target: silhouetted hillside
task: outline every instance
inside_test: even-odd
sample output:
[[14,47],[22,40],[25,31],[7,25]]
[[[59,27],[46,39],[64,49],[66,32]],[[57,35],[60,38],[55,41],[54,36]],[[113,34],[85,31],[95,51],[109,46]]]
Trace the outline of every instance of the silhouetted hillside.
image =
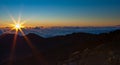
[[[48,38],[44,38],[35,34],[31,33],[25,36],[21,36],[17,35],[17,36],[14,59],[14,65],[41,65],[47,65],[43,63],[48,63],[48,65],[57,65],[55,64],[61,62],[66,62],[63,60],[67,60],[71,59],[71,56],[75,54],[77,52],[80,58],[79,60],[84,62],[80,62],[86,64],[87,62],[87,65],[92,65],[87,61],[90,60],[97,58],[99,59],[100,57],[99,57],[96,55],[100,55],[100,53],[96,53],[97,51],[102,53],[102,55],[101,57],[105,56],[107,56],[107,53],[105,52],[110,51],[115,52],[115,54],[117,54],[120,58],[119,54],[120,46],[120,30],[116,30],[108,33],[97,34],[83,33],[76,33],[70,34],[63,36],[59,36]],[[7,64],[9,61],[9,57],[13,43],[13,40],[15,35],[13,34],[4,34],[0,36],[0,52],[3,52],[0,55],[0,65],[7,65]],[[101,63],[103,63],[98,61],[106,60],[102,58],[100,60],[96,60],[96,62]],[[93,53],[94,57],[91,56],[91,53]],[[38,60],[38,58],[41,61],[40,63]],[[26,39],[27,37],[27,41]],[[32,49],[31,47],[32,45]],[[37,60],[36,58],[37,56]],[[103,64],[99,64],[101,65]],[[85,51],[86,50],[88,51]],[[112,63],[112,60],[111,61]],[[92,61],[91,62],[92,64]]]

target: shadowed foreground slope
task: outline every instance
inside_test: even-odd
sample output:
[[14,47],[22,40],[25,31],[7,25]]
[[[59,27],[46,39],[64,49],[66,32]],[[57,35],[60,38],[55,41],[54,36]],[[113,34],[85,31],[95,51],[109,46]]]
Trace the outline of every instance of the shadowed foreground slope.
[[[120,63],[120,30],[117,30],[112,32],[99,34],[98,35],[94,34],[86,33],[75,33],[63,36],[59,36],[48,38],[44,38],[32,33],[31,33],[25,36],[30,40],[30,41],[33,47],[35,47],[35,49],[31,48],[30,47],[26,41],[23,36],[17,36],[17,41],[15,49],[15,54],[14,52],[13,60],[11,60],[13,63],[13,65],[64,65],[62,64],[71,65],[119,65]],[[1,51],[0,58],[0,65],[8,65],[9,61],[10,61],[9,59],[12,43],[13,45],[14,34],[4,34],[0,36],[0,53]]]

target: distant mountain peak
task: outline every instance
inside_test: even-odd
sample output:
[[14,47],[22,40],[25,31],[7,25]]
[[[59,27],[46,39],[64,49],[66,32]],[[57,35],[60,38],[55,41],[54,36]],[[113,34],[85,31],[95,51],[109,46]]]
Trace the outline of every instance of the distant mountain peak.
[[26,35],[27,37],[32,38],[43,38],[43,37],[38,35],[34,33],[30,33]]

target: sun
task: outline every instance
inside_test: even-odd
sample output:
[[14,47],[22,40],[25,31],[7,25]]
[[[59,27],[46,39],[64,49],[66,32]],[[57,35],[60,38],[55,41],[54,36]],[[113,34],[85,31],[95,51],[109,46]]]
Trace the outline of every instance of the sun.
[[21,21],[21,16],[18,17],[18,20],[15,20],[13,16],[10,16],[13,22],[13,24],[10,24],[11,28],[11,30],[14,30],[19,31],[23,29],[24,28],[25,28],[24,24],[26,21],[27,20]]
[[20,29],[21,27],[21,25],[20,24],[16,24],[15,27],[16,29]]
[[21,29],[21,25],[19,24],[15,24],[14,28],[17,29]]
[[21,31],[24,27],[25,28],[24,24],[16,22],[17,23],[11,24],[12,30],[16,30],[16,31],[21,29]]
[[16,24],[14,24],[14,28],[17,29],[25,28],[24,27],[24,26],[18,23]]

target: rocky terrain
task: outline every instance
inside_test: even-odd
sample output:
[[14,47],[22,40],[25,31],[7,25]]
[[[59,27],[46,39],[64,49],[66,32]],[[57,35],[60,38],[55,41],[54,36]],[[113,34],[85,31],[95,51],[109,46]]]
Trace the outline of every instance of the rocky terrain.
[[[13,46],[13,40],[15,35],[13,34],[4,34],[0,36],[0,53],[1,51],[0,58],[0,65],[9,65],[10,62],[12,62],[12,65],[119,65],[120,63],[120,30],[115,30],[117,31],[112,31],[108,33],[95,34],[85,33],[79,32],[81,33],[75,33],[62,36],[57,36],[48,38],[44,38],[35,34],[31,33],[25,36],[20,36],[18,35],[16,40],[16,44],[14,50],[15,48],[12,58],[14,59],[10,59],[10,55],[12,51],[11,50]],[[26,39],[27,37],[27,41]]]

